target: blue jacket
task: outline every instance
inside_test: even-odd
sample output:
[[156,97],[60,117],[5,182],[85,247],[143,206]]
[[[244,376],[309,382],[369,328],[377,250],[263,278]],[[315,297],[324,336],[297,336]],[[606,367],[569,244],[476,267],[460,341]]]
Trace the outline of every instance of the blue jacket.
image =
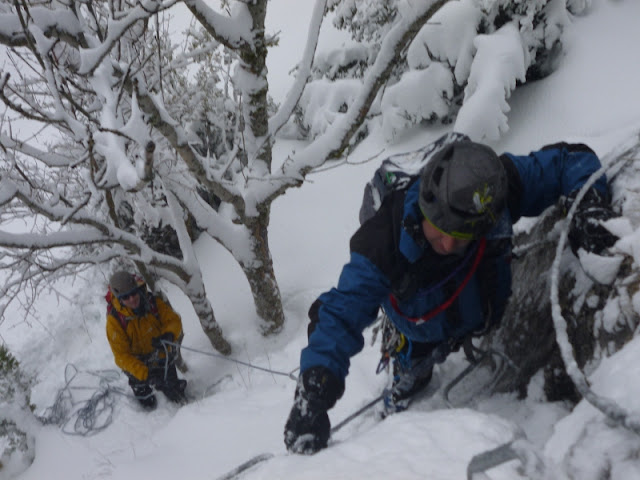
[[[344,266],[336,287],[321,295],[310,309],[311,325],[308,346],[301,351],[301,373],[313,366],[325,366],[343,382],[348,372],[351,357],[364,347],[363,330],[376,320],[380,306],[399,330],[411,341],[436,343],[461,339],[489,324],[500,320],[511,292],[511,271],[510,266],[512,226],[521,216],[536,216],[566,195],[581,187],[601,165],[595,153],[586,146],[563,143],[549,146],[525,156],[504,154],[500,157],[507,171],[509,182],[508,202],[500,220],[486,238],[486,248],[478,267],[452,305],[423,323],[412,322],[407,318],[418,318],[432,311],[448,300],[470,271],[480,242],[473,242],[462,256],[436,254],[424,238],[420,225],[422,218],[418,206],[419,180],[414,181],[408,188],[395,192],[385,200],[377,213],[357,230],[350,242],[350,261]],[[606,180],[603,175],[594,186],[603,192],[607,191]],[[397,299],[395,309],[391,302],[390,293]]]

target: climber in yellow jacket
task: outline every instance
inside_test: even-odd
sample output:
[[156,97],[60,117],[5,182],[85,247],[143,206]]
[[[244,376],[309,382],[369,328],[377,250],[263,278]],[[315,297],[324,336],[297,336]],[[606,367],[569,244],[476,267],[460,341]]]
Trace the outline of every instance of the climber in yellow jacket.
[[107,311],[106,334],[113,353],[115,362],[125,373],[136,398],[142,406],[150,410],[156,408],[157,402],[152,387],[164,393],[170,401],[181,404],[186,402],[185,391],[186,381],[178,378],[175,363],[178,356],[177,341],[182,335],[182,325],[180,316],[174,311],[168,303],[153,295],[148,291],[144,282],[133,274],[123,271],[119,271],[112,274],[107,295]]

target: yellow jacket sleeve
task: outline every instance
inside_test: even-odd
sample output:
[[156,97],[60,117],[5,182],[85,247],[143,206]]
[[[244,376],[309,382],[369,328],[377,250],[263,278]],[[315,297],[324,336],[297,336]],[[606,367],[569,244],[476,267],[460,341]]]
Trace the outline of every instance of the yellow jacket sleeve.
[[130,340],[117,319],[112,315],[107,315],[107,319],[106,330],[107,338],[113,353],[116,365],[125,371],[129,373],[139,380],[143,381],[147,380],[148,374],[148,369],[146,365],[132,354],[130,346]]

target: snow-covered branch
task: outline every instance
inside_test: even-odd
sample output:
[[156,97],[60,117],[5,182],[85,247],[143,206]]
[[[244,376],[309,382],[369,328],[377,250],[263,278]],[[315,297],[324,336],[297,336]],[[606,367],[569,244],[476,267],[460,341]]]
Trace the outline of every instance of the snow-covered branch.
[[526,70],[530,63],[527,51],[522,43],[522,39],[516,25],[509,23],[490,35],[479,35],[474,42],[476,51],[465,92],[464,102],[455,123],[454,130],[465,134],[477,141],[498,140],[508,129],[506,114],[511,110],[507,102],[518,81],[526,82]]
[[406,48],[421,28],[448,0],[435,0],[414,5],[415,9],[410,17],[401,17],[385,37],[375,62],[369,70],[364,80],[361,92],[350,106],[348,112],[334,123],[322,136],[318,138],[308,147],[296,154],[291,161],[284,165],[283,170],[285,184],[304,176],[310,171],[328,160],[340,157],[348,147],[354,134],[360,127],[364,121],[371,105],[378,94],[380,89],[388,79],[400,51]]
[[251,239],[246,227],[240,224],[227,224],[223,215],[215,211],[195,192],[178,183],[171,183],[168,187],[178,200],[193,216],[199,227],[206,231],[210,237],[216,240],[222,245],[225,246],[240,263],[249,266],[255,259],[251,256],[246,254],[251,251]]
[[242,197],[228,189],[229,183],[217,182],[212,180],[213,172],[206,167],[207,163],[189,143],[190,136],[183,126],[168,113],[159,97],[139,88],[140,82],[125,82],[125,88],[136,88],[135,92],[138,104],[143,112],[151,117],[151,121],[180,156],[196,178],[208,187],[220,198],[225,201],[237,205],[238,211],[243,211]]
[[[562,255],[567,243],[568,235],[568,228],[564,228],[561,233],[551,271],[551,287],[550,292],[552,315],[556,338],[565,367],[567,373],[584,399],[612,420],[615,424],[619,424],[640,435],[640,413],[628,411],[609,398],[595,393],[591,388],[585,375],[581,370],[574,356],[567,330],[567,324],[562,314],[562,310],[559,299],[559,290],[560,266]],[[584,195],[593,184],[605,173],[611,174],[613,169],[620,169],[627,163],[637,160],[640,149],[639,143],[620,154],[611,164],[606,164],[592,175],[579,191],[567,215],[566,225],[569,225]]]
[[[458,0],[444,5],[422,28],[405,50],[397,52],[392,74],[373,111],[379,112],[385,137],[389,140],[414,125],[456,122],[454,128],[478,140],[495,140],[507,130],[510,95],[517,85],[549,75],[554,69],[562,49],[563,31],[569,23],[569,12],[583,11],[582,1],[568,2],[494,0],[490,1]],[[348,80],[360,80],[370,68],[378,47],[393,30],[399,18],[406,16],[416,2],[400,0],[354,2],[347,0],[332,1],[335,12],[334,25],[350,32],[358,48],[341,48],[326,55],[331,61],[317,62],[310,85],[313,92],[321,92],[316,96],[306,93],[289,128],[303,138],[313,138],[336,122],[330,117],[341,118],[342,112],[330,108],[332,115],[326,115],[326,102],[316,102],[317,97],[342,99],[333,103],[350,106],[352,99],[343,84]],[[372,115],[367,121],[373,124],[377,121]]]
[[289,119],[298,103],[306,85],[311,75],[311,70],[319,36],[320,30],[326,9],[327,0],[316,0],[311,19],[306,43],[303,55],[297,67],[297,71],[295,80],[290,90],[287,94],[277,113],[269,120],[269,131],[271,136],[275,136],[282,127]]
[[18,152],[41,162],[50,167],[70,167],[78,160],[55,152],[45,151],[25,142],[17,140],[5,134],[0,133],[0,145],[6,150]]
[[[22,47],[29,46],[34,40],[25,26],[26,18],[31,19],[44,36],[82,45],[82,29],[74,12],[69,9],[51,9],[43,7],[33,7],[28,10],[28,16],[23,14],[27,12],[18,11],[18,13],[6,13],[0,14],[0,43],[9,47]],[[21,6],[17,1],[16,5]]]
[[54,233],[49,233],[44,237],[31,234],[11,234],[4,232],[0,237],[0,245],[10,248],[34,248],[41,249],[75,245],[81,245],[101,243],[119,244],[127,250],[153,265],[161,266],[175,271],[183,268],[181,262],[173,257],[154,251],[135,235],[117,228],[113,225],[99,220],[96,216],[88,212],[85,208],[77,209],[59,205],[50,206],[46,201],[42,202],[35,199],[32,193],[6,178],[0,180],[0,207],[18,199],[34,212],[45,217],[52,222],[65,222],[70,224],[83,226],[88,228],[80,230],[61,231]]
[[81,50],[80,55],[81,62],[78,73],[82,75],[92,74],[111,50],[117,45],[123,35],[135,24],[155,16],[160,12],[173,6],[180,0],[169,0],[165,2],[154,0],[139,0],[137,5],[133,8],[127,11],[125,17],[118,19],[113,19],[109,18],[107,27],[108,33],[106,38],[90,48]]
[[224,45],[232,49],[237,49],[246,44],[250,44],[252,40],[252,36],[251,32],[253,25],[252,19],[247,10],[245,5],[239,2],[235,4],[237,8],[233,13],[232,17],[227,17],[216,12],[205,4],[203,0],[184,0],[184,3],[194,16],[198,20],[211,36]]

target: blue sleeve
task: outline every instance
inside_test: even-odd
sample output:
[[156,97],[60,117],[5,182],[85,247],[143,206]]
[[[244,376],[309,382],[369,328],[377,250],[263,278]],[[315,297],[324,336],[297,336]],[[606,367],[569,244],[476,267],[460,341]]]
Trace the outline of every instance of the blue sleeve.
[[351,357],[361,351],[364,345],[363,330],[376,319],[381,302],[389,294],[390,284],[387,278],[375,265],[362,255],[352,251],[350,261],[344,266],[337,286],[319,297],[318,323],[310,336],[308,346],[301,351],[301,373],[313,366],[325,366],[343,382],[348,372]]
[[[519,211],[515,212],[514,219],[523,216],[537,216],[550,206],[556,203],[561,196],[566,196],[583,185],[595,171],[601,168],[600,160],[594,152],[584,145],[576,145],[564,143],[544,148],[539,151],[533,152],[526,156],[505,155],[512,161],[520,176],[522,189],[518,203]],[[609,192],[604,174],[595,182],[594,187],[604,193]]]

